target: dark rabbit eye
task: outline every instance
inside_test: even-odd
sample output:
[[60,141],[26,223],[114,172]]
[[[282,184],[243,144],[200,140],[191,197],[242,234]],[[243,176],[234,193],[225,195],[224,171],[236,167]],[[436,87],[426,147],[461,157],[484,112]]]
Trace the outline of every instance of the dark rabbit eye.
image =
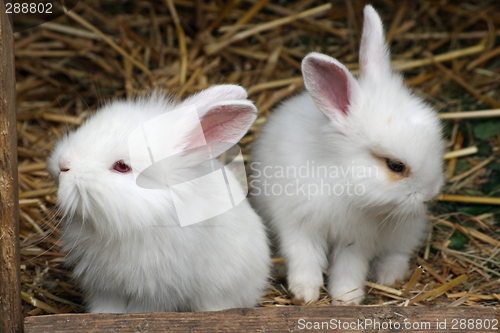
[[121,160],[114,163],[111,169],[117,172],[122,173],[128,173],[130,170],[131,172],[131,167],[128,165],[122,160]]
[[403,173],[406,171],[406,167],[405,164],[399,161],[386,158],[386,163],[388,168],[394,172],[399,173]]

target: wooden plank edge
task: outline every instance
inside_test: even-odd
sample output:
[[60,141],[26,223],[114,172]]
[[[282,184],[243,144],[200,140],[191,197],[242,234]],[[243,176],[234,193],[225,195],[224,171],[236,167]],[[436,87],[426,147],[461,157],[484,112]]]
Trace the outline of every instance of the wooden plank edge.
[[17,134],[15,76],[14,49],[14,40],[12,27],[5,9],[5,1],[0,0],[0,147],[1,151],[0,156],[0,333],[18,333],[23,331],[23,317],[21,303],[20,253],[19,236],[19,213],[17,153]]
[[492,307],[403,307],[355,306],[335,307],[331,306],[295,306],[291,307],[276,307],[231,309],[214,312],[175,312],[132,314],[66,314],[25,317],[25,333],[58,332],[91,332],[95,333],[106,332],[262,332],[291,332],[304,331],[325,332],[335,330],[354,332],[381,331],[403,331],[420,332],[467,331],[498,332],[500,316],[500,308]]

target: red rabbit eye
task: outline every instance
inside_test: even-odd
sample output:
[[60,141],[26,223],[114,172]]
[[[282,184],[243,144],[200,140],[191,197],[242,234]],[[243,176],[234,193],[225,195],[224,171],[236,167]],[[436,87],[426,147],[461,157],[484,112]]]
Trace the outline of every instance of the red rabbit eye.
[[131,171],[131,167],[128,165],[122,160],[115,162],[112,167],[112,171],[113,170],[120,173],[127,173]]

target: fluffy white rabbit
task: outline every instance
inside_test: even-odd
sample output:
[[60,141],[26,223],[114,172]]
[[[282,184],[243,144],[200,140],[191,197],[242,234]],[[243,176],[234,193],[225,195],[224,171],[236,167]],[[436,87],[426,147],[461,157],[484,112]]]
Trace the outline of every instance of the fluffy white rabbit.
[[392,72],[381,19],[371,5],[364,8],[364,24],[360,52],[360,74],[357,81],[343,65],[331,57],[317,53],[309,53],[302,62],[302,71],[307,91],[282,103],[270,116],[259,135],[254,148],[251,185],[256,207],[269,222],[273,233],[278,237],[280,254],[286,258],[289,289],[297,305],[317,300],[323,283],[323,271],[328,270],[328,289],[334,304],[360,304],[364,298],[364,280],[371,272],[375,281],[387,286],[406,276],[409,260],[427,232],[426,203],[437,195],[443,182],[442,159],[444,148],[441,125],[436,112],[406,88],[400,76]]
[[[217,160],[208,161],[215,173],[203,166],[204,162],[221,154],[243,136],[256,118],[256,110],[242,87],[231,85],[218,85],[205,90],[177,104],[158,93],[133,100],[111,102],[75,131],[70,133],[57,143],[48,162],[48,168],[59,184],[57,199],[64,216],[64,235],[62,239],[67,251],[67,261],[74,266],[73,276],[83,290],[88,312],[126,313],[164,311],[200,311],[256,306],[267,285],[270,267],[270,253],[264,225],[247,201],[243,190],[233,174]],[[144,173],[157,188],[145,188],[137,185],[134,165],[152,164],[148,157],[143,162],[139,153],[133,161],[129,145],[138,144],[130,139],[131,133],[148,125],[151,131],[146,134],[151,150],[160,149],[165,156],[177,154],[158,167],[150,167]],[[213,209],[226,204],[229,189],[240,202],[219,215],[213,213]],[[214,174],[222,175],[221,170],[226,170],[222,187],[210,181],[195,181]],[[213,217],[199,223],[182,227],[178,224],[181,216],[200,220],[209,215]],[[184,107],[195,107],[199,117],[189,118]],[[163,121],[162,115],[169,115],[168,122]],[[181,186],[174,192],[172,184]],[[203,135],[210,148],[204,145]]]

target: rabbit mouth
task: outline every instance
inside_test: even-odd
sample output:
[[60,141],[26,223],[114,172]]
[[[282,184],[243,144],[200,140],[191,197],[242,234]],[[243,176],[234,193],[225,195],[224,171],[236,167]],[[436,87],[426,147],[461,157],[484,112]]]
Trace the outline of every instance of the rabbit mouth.
[[70,174],[65,174],[63,179],[61,174],[57,179],[58,183],[58,193],[57,191],[58,206],[62,209],[64,216],[70,219],[75,215],[84,216],[88,215],[91,211],[90,195],[88,193],[86,188],[81,179]]

